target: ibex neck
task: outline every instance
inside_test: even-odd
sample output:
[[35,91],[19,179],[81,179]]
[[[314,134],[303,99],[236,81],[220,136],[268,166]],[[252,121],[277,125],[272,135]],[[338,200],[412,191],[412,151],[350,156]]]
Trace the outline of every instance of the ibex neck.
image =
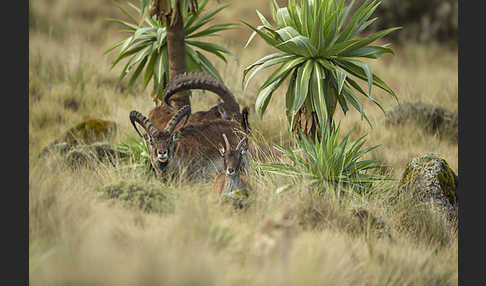
[[229,193],[235,190],[244,188],[243,183],[242,185],[241,179],[239,174],[231,176],[227,175],[226,174],[225,183],[225,192],[228,193]]

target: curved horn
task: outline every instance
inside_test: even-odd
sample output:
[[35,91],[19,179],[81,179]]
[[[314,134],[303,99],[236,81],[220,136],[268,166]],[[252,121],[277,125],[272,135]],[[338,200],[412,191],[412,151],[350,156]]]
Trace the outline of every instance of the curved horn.
[[225,134],[223,132],[222,136],[225,142],[226,149],[227,153],[230,149],[231,150],[230,144]]
[[164,101],[167,106],[170,106],[169,100],[172,95],[181,91],[195,89],[209,90],[217,94],[223,101],[223,106],[226,111],[232,114],[239,114],[239,105],[231,91],[225,86],[223,82],[211,75],[205,72],[191,72],[177,75],[174,79],[169,82],[164,91]]
[[168,122],[164,130],[170,134],[174,131],[175,127],[176,127],[183,117],[186,117],[184,124],[187,123],[188,120],[191,113],[191,108],[189,105],[185,105],[176,112]]
[[251,130],[248,119],[249,109],[247,106],[242,109],[242,127],[245,133],[250,134]]
[[247,144],[248,140],[248,137],[246,136],[242,138],[238,144],[236,148],[236,150],[240,150],[243,145],[243,144]]
[[136,122],[142,126],[145,130],[148,133],[152,136],[158,131],[152,124],[144,115],[139,112],[135,110],[132,110],[129,115],[130,120],[136,131],[142,138],[143,136],[139,131],[135,124],[135,122]]

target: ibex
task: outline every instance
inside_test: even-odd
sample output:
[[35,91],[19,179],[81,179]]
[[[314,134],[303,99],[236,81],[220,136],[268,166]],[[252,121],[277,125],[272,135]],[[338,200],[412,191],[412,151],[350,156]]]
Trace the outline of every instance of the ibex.
[[213,186],[213,191],[220,197],[224,199],[229,199],[240,204],[242,199],[245,199],[249,197],[249,185],[246,176],[242,174],[242,160],[244,155],[248,149],[248,137],[243,137],[239,142],[235,149],[232,148],[225,134],[223,132],[222,136],[225,143],[224,147],[221,146],[219,150],[224,162],[224,168],[222,172],[216,176]]
[[[222,169],[223,163],[217,147],[223,143],[218,135],[222,133],[229,134],[230,141],[234,144],[239,141],[245,134],[241,129],[240,123],[230,120],[217,119],[199,124],[188,124],[176,130],[176,126],[181,122],[184,117],[190,116],[190,106],[185,106],[175,113],[164,128],[160,130],[153,125],[147,118],[137,111],[130,112],[130,119],[139,134],[144,137],[147,143],[152,164],[158,176],[162,176],[168,164],[175,168],[187,166],[189,175],[203,174],[204,172],[213,170],[217,171]],[[146,131],[145,137],[141,134],[136,127],[135,123],[140,124]]]
[[246,106],[240,113],[240,107],[231,91],[218,79],[204,72],[192,72],[178,75],[172,80],[168,84],[164,90],[163,97],[165,105],[159,105],[150,111],[148,118],[153,125],[160,130],[164,128],[169,120],[175,113],[169,102],[171,96],[181,91],[197,89],[212,91],[219,96],[222,102],[214,106],[207,111],[199,111],[191,114],[188,124],[198,124],[218,119],[233,120],[239,122],[243,129],[248,133],[250,129],[247,119],[248,109]]
[[[185,73],[176,77],[169,83],[164,91],[164,100],[167,105],[154,108],[149,114],[149,119],[137,111],[131,111],[130,119],[138,134],[145,138],[149,151],[152,164],[158,176],[162,174],[170,161],[173,161],[172,166],[177,167],[187,166],[190,173],[198,173],[196,169],[207,169],[212,167],[219,171],[224,164],[219,156],[217,146],[222,143],[219,134],[227,133],[231,142],[238,142],[244,134],[248,134],[250,130],[248,122],[248,109],[244,108],[240,114],[239,106],[234,96],[222,82],[205,73],[195,72],[197,73]],[[169,103],[169,97],[175,93],[189,89],[200,89],[213,91],[221,97],[223,102],[207,111],[202,111],[191,114],[191,106],[185,106],[173,114]],[[147,134],[143,136],[135,126],[135,122],[139,123],[145,130]],[[183,118],[185,118],[184,124],[178,125]]]

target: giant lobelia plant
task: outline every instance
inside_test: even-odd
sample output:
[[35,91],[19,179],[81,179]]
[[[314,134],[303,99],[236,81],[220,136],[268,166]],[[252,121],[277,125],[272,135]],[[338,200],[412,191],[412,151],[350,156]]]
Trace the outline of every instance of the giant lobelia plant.
[[[112,62],[112,68],[123,60],[129,58],[120,73],[120,80],[131,74],[128,84],[128,90],[132,87],[136,80],[143,74],[143,89],[145,90],[152,79],[153,89],[152,96],[157,106],[161,93],[170,79],[181,73],[193,71],[206,71],[221,80],[221,77],[216,69],[203,52],[215,55],[226,63],[226,55],[234,56],[229,50],[215,43],[199,40],[204,37],[218,36],[218,32],[233,28],[234,23],[226,23],[210,25],[205,25],[213,20],[214,16],[229,5],[218,6],[203,15],[204,10],[209,0],[203,0],[199,6],[197,1],[179,0],[172,1],[166,0],[153,0],[151,6],[148,0],[141,0],[141,8],[129,3],[128,4],[138,15],[139,19],[117,4],[120,10],[128,17],[129,21],[110,18],[109,20],[120,24],[124,27],[123,32],[128,32],[128,37],[119,41],[105,51],[105,55],[118,48],[117,55]],[[175,107],[190,104],[188,95],[183,93],[182,97],[174,96],[171,100],[175,100]]]
[[[372,101],[383,111],[379,103],[371,94],[372,85],[378,86],[397,99],[396,95],[386,83],[373,73],[368,65],[358,58],[378,59],[384,53],[394,54],[389,44],[379,45],[370,45],[375,41],[400,28],[396,27],[383,30],[364,37],[357,37],[363,30],[378,19],[370,17],[381,2],[365,0],[355,12],[351,13],[354,2],[346,6],[344,0],[302,0],[300,4],[293,0],[289,0],[288,7],[279,7],[275,0],[271,0],[271,15],[276,25],[275,27],[257,10],[262,25],[255,27],[242,20],[253,32],[248,41],[247,46],[257,34],[267,43],[279,51],[267,55],[250,65],[244,70],[243,79],[244,90],[257,72],[270,67],[279,65],[259,87],[255,107],[258,115],[262,116],[267,108],[273,93],[288,78],[289,82],[286,94],[286,113],[291,130],[297,133],[298,128],[311,137],[324,126],[331,126],[337,104],[341,107],[344,114],[349,110],[349,105],[356,109],[370,123],[356,94],[361,95]],[[367,82],[367,88],[363,89],[359,84],[359,79]]]

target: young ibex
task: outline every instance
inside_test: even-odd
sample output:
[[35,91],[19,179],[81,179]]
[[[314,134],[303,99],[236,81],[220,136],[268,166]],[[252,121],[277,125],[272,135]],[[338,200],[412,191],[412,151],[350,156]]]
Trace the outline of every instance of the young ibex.
[[222,172],[216,176],[213,186],[213,191],[220,197],[224,199],[222,200],[228,199],[232,200],[239,205],[241,201],[249,197],[249,190],[250,188],[246,176],[242,174],[242,162],[244,154],[248,151],[248,137],[246,136],[241,139],[235,149],[232,148],[225,134],[223,132],[222,136],[225,143],[224,147],[221,146],[219,150],[224,162],[224,168]]

